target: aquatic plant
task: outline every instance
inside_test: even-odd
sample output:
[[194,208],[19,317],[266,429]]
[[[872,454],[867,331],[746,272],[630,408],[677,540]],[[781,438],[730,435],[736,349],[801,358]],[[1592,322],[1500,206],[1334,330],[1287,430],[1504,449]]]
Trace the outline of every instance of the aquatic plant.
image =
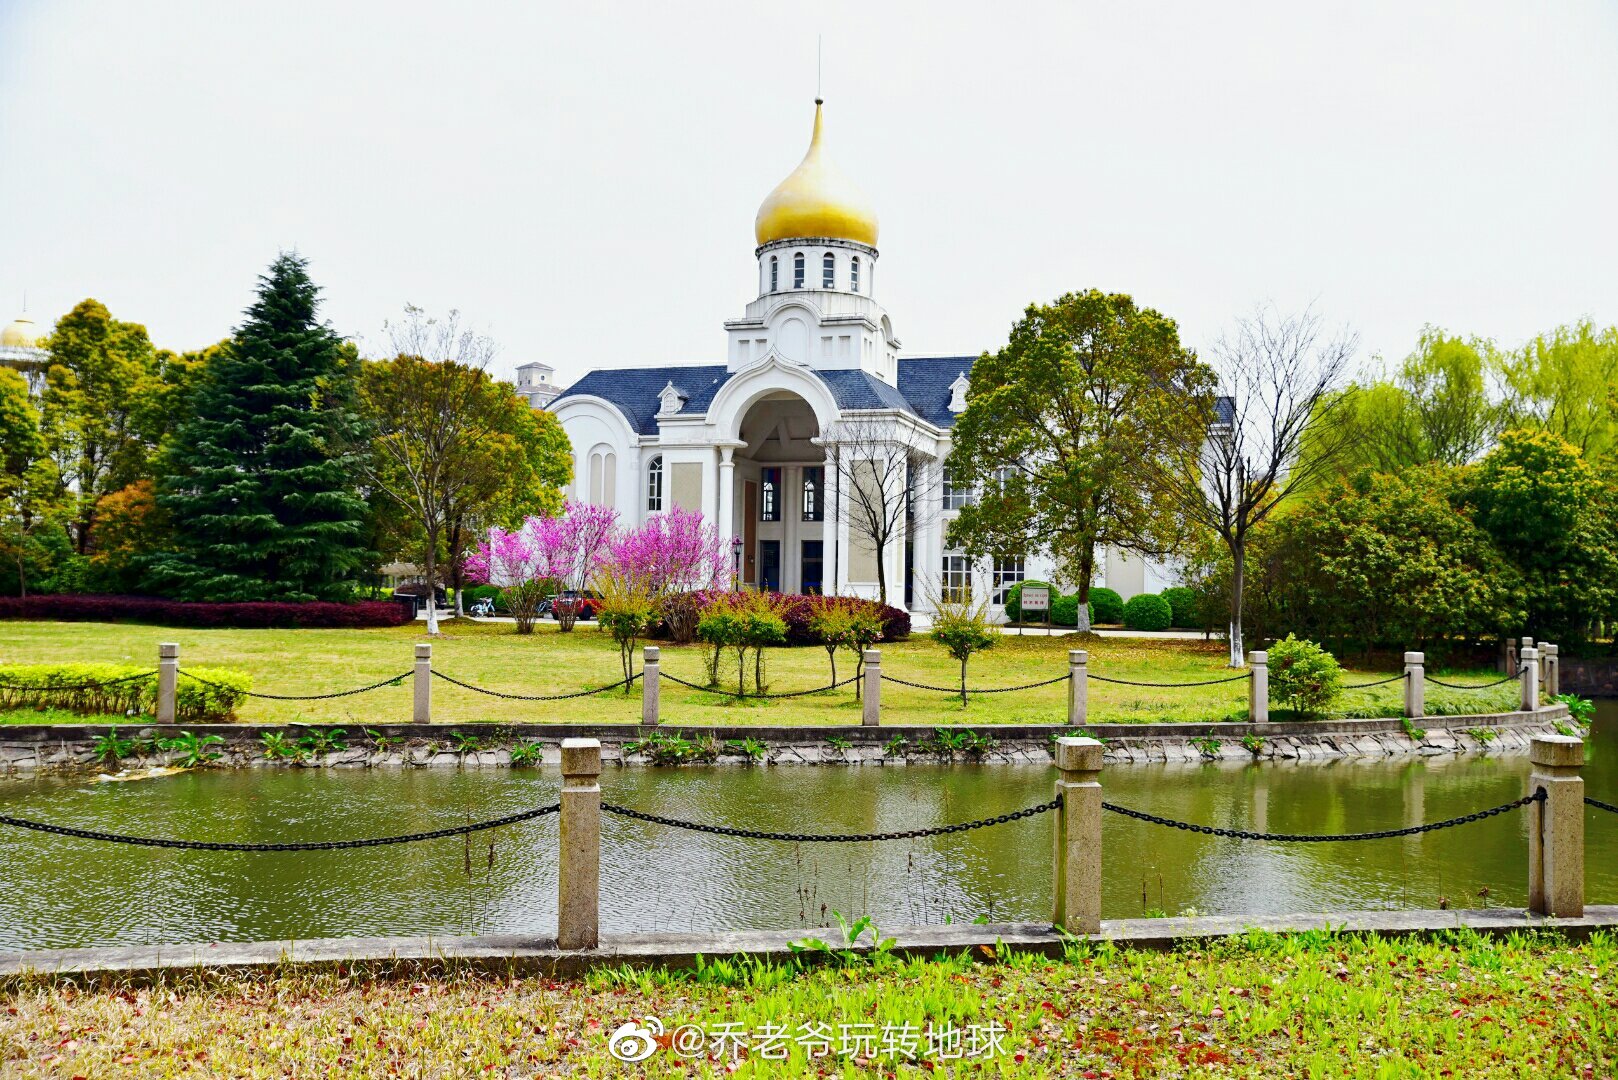
[[115,767],[121,759],[131,755],[137,745],[135,740],[123,738],[118,735],[117,725],[111,725],[107,733],[93,739],[92,749],[98,760]]
[[749,737],[738,740],[728,740],[725,746],[742,754],[751,762],[758,762],[764,760],[768,752],[768,746],[766,742]]
[[201,736],[189,731],[183,731],[175,736],[156,740],[156,747],[165,752],[179,755],[176,764],[183,768],[194,768],[204,766],[218,760],[222,755],[220,751],[210,748],[224,743],[222,737],[212,734]]
[[542,744],[536,741],[514,744],[510,750],[510,762],[512,766],[517,767],[537,766],[542,761]]

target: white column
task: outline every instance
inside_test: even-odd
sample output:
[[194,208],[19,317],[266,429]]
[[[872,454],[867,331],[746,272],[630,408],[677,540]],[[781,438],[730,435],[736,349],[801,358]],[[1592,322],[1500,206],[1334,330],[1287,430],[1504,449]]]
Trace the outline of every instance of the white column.
[[719,538],[728,551],[731,538],[735,533],[734,509],[735,495],[734,463],[732,459],[735,447],[731,446],[721,446],[718,473],[718,501],[717,530]]

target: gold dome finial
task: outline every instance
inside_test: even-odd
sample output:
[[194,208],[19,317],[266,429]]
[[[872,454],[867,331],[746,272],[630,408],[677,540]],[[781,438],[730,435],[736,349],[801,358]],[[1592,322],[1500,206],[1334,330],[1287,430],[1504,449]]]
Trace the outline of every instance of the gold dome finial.
[[784,239],[834,238],[853,241],[875,247],[878,236],[878,220],[864,197],[822,151],[823,99],[817,98],[812,138],[807,152],[797,168],[773,190],[760,207],[755,222],[756,241],[761,245]]

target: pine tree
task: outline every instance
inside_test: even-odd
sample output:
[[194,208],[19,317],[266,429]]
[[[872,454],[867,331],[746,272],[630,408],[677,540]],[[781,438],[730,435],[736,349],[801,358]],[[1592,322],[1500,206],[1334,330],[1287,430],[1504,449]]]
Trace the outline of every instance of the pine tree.
[[353,574],[361,565],[364,504],[355,491],[356,464],[347,448],[353,446],[353,356],[330,327],[315,320],[320,295],[303,258],[283,252],[260,279],[258,295],[232,339],[209,364],[196,391],[193,415],[181,423],[166,456],[160,501],[173,520],[177,550],[157,562],[151,579],[156,588],[184,599],[231,601],[271,600],[294,601],[346,599]]

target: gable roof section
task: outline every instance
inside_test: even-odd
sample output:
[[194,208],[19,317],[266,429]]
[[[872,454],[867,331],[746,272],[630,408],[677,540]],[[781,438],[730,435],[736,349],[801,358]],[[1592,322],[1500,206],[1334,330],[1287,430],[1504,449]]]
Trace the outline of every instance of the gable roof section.
[[841,370],[818,370],[814,373],[827,385],[840,409],[866,410],[891,409],[916,413],[911,403],[900,390],[862,370],[845,369]]
[[949,356],[924,358],[899,358],[898,363],[898,389],[919,416],[938,427],[947,429],[953,427],[957,416],[947,408],[952,396],[950,386],[963,371],[969,376],[976,356]]

